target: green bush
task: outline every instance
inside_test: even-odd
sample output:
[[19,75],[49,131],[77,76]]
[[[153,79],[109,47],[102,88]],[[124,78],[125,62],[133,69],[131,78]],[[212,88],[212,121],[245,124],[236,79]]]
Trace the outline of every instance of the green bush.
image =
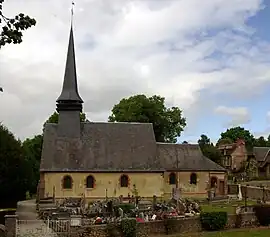
[[227,221],[228,217],[227,212],[205,212],[200,214],[200,218],[201,224],[203,229],[209,231],[215,231],[224,229],[227,223]]
[[136,237],[137,227],[137,222],[135,218],[126,218],[121,220],[121,229],[124,237]]
[[254,211],[257,218],[260,224],[260,225],[265,226],[266,226],[270,225],[270,205],[265,205],[266,204],[262,205],[258,205],[254,207]]
[[135,205],[133,204],[128,203],[124,204],[120,204],[116,206],[117,209],[120,208],[122,209],[124,213],[131,213],[134,208],[135,210]]

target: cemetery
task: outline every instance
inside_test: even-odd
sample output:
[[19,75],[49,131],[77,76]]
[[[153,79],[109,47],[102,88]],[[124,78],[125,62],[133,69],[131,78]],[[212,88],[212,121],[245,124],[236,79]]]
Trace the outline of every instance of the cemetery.
[[[37,236],[46,235],[53,233],[62,236],[92,236],[96,237],[125,236],[134,236],[143,237],[156,235],[181,234],[188,233],[188,237],[192,233],[197,233],[203,231],[258,227],[261,223],[253,209],[258,207],[255,200],[249,200],[246,196],[242,196],[240,187],[237,194],[221,199],[214,199],[210,194],[208,199],[195,200],[173,196],[170,200],[158,200],[155,195],[151,201],[138,196],[125,198],[121,196],[118,198],[109,198],[87,203],[85,197],[77,198],[67,198],[61,202],[49,199],[38,200],[36,206],[39,217],[37,221],[45,223],[44,228],[36,229],[34,235],[32,229],[22,231],[19,226],[22,222],[15,220],[16,234],[20,236]],[[10,216],[7,220],[6,228],[12,227],[12,219]],[[12,229],[7,229],[7,233],[11,233],[9,236],[13,236]],[[260,202],[259,206],[263,205]],[[210,225],[209,220],[212,222]],[[19,219],[20,215],[18,211]]]

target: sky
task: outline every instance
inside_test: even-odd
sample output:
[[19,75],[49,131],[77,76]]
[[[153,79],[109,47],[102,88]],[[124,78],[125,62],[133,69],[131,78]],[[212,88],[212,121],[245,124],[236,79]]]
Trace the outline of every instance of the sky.
[[[114,104],[118,103],[122,98],[137,94],[145,94],[149,96],[156,94],[165,97],[167,106],[177,106],[181,108],[188,124],[178,141],[196,142],[201,134],[207,134],[213,142],[219,138],[220,133],[233,126],[243,126],[257,136],[270,134],[270,47],[270,31],[266,24],[270,22],[270,0],[132,0],[76,0],[74,10],[74,31],[79,89],[81,96],[84,100],[84,111],[90,121],[106,121]],[[44,121],[55,111],[57,98],[61,91],[67,50],[71,13],[71,1],[63,0],[7,0],[3,6],[3,11],[6,16],[13,16],[21,11],[36,19],[37,25],[24,32],[23,42],[19,45],[7,45],[0,50],[0,85],[5,90],[0,95],[0,121],[21,140],[41,133]]]

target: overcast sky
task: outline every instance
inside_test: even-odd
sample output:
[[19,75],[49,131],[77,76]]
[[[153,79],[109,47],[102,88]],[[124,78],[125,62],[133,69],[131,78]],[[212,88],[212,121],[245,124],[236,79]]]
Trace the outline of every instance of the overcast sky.
[[[84,109],[90,121],[106,121],[111,109],[121,98],[140,93],[150,95],[157,94],[165,97],[168,106],[180,106],[187,118],[188,126],[180,140],[196,141],[201,133],[207,133],[214,141],[227,126],[245,126],[257,135],[269,133],[270,106],[270,32],[269,28],[270,16],[270,1],[250,0],[138,0],[76,0],[74,12],[74,32],[76,52],[78,80],[80,93],[85,102]],[[0,120],[19,138],[24,139],[40,133],[44,122],[55,110],[55,100],[60,94],[64,71],[70,23],[71,0],[7,0],[3,7],[5,15],[11,16],[23,11],[37,20],[37,25],[24,33],[23,44],[5,46],[0,52],[0,86],[4,88],[4,93],[0,93]]]

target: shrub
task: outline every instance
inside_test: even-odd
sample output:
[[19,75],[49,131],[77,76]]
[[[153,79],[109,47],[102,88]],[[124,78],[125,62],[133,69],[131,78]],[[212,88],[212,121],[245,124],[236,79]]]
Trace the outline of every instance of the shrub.
[[122,219],[121,224],[121,229],[124,237],[136,237],[137,227],[137,222],[135,218],[124,218],[126,219]]
[[167,218],[164,220],[164,224],[166,232],[167,235],[172,234],[177,232],[177,225],[179,225],[179,221],[177,219],[173,218]]
[[128,203],[124,204],[120,204],[116,206],[116,209],[121,208],[122,209],[124,213],[131,213],[134,208],[135,210],[135,205],[133,204]]
[[208,231],[215,231],[224,229],[227,223],[228,215],[227,217],[227,212],[205,212],[200,214],[200,219],[203,230],[204,229]]
[[270,205],[265,205],[266,204],[262,205],[258,205],[254,207],[254,211],[257,218],[260,224],[260,225],[264,226],[268,226],[270,223]]

